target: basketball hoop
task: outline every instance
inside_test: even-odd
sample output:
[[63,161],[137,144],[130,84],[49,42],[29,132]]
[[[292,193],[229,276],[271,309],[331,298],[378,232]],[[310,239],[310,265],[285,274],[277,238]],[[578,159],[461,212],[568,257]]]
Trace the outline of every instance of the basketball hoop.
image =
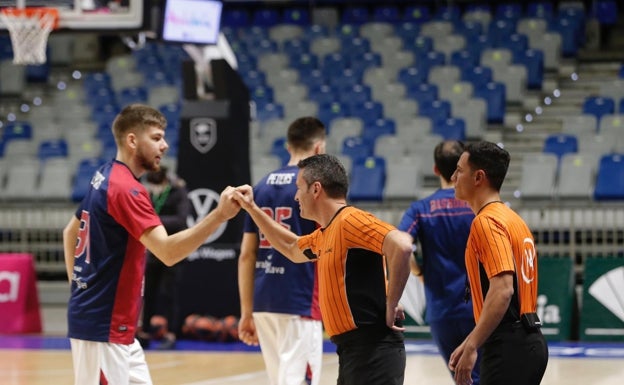
[[46,62],[46,52],[48,37],[51,31],[57,27],[58,23],[58,12],[57,8],[35,7],[29,8],[3,8],[0,13],[0,19],[9,31],[14,53],[13,63],[22,65],[33,64],[42,64]]

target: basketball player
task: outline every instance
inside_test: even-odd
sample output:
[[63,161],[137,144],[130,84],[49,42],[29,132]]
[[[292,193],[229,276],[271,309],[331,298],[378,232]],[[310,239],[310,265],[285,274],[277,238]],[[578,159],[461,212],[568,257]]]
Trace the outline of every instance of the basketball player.
[[[269,379],[270,385],[302,385],[308,373],[311,385],[319,384],[323,349],[323,333],[319,307],[315,264],[295,264],[278,252],[258,229],[251,218],[247,215],[238,266],[239,270],[239,288],[241,304],[241,318],[239,324],[239,338],[248,345],[260,345]],[[301,219],[295,199],[296,187],[297,164],[300,160],[325,151],[325,128],[322,122],[313,117],[302,117],[292,122],[287,131],[287,147],[290,157],[287,165],[266,175],[254,188],[254,198],[257,205],[265,212],[295,233],[301,235],[310,233],[317,227],[313,221]]]
[[448,367],[456,373],[454,377],[457,384],[472,384],[471,372],[475,364],[478,348],[482,349],[480,377],[481,385],[505,384],[535,385],[540,383],[546,369],[548,358],[548,348],[540,329],[541,325],[536,313],[538,262],[532,233],[521,217],[501,201],[500,189],[506,175],[510,159],[509,153],[495,144],[488,142],[480,142],[466,146],[451,180],[455,183],[456,198],[467,201],[476,216],[471,226],[465,254],[465,258],[476,325],[474,329],[451,355]]
[[299,236],[276,221],[254,202],[253,189],[247,185],[237,187],[236,198],[258,226],[272,246],[294,262],[317,262],[319,278],[319,296],[323,324],[332,341],[336,344],[339,358],[339,371],[337,385],[376,385],[403,384],[406,357],[402,331],[403,327],[395,325],[396,320],[404,319],[403,311],[398,305],[409,274],[409,261],[412,250],[409,235],[382,221],[371,214],[347,204],[348,177],[343,166],[335,156],[319,154],[304,159],[298,162],[299,171],[296,181],[297,191],[294,198],[299,202],[300,217],[316,221],[321,227],[310,234]]
[[63,240],[67,273],[72,286],[68,309],[68,334],[71,344],[76,385],[121,384],[152,384],[142,348],[135,337],[141,303],[146,247],[168,266],[177,263],[198,247],[225,221],[236,215],[240,208],[232,198],[234,188],[228,187],[223,191],[217,207],[193,227],[169,236],[154,209],[147,191],[138,179],[146,171],[157,170],[168,147],[165,138],[166,120],[160,112],[148,106],[133,104],[124,108],[113,122],[112,130],[117,146],[116,158],[106,163],[93,176],[90,189],[63,232]]
[[[472,307],[472,303],[465,298],[466,269],[464,259],[464,254],[467,240],[474,214],[466,202],[457,200],[451,179],[464,146],[460,141],[449,140],[439,143],[434,150],[434,173],[438,176],[441,188],[426,198],[413,202],[404,214],[398,228],[409,233],[415,243],[418,242],[421,248],[423,260],[423,266],[417,265],[415,259],[411,259],[414,274],[423,277],[427,304],[426,321],[430,326],[432,336],[445,362],[448,363],[452,352],[466,337],[475,326]],[[473,370],[472,379],[474,384],[479,384],[479,366],[478,361]]]

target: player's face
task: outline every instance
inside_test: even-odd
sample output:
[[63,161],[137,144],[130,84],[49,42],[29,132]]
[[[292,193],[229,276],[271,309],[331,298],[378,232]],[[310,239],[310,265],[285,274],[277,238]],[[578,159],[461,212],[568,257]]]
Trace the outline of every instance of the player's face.
[[450,180],[455,184],[455,198],[462,200],[468,200],[470,196],[472,190],[473,182],[473,172],[468,163],[468,159],[469,155],[466,151],[461,155],[457,165],[457,167]]
[[160,169],[160,163],[167,150],[169,147],[165,139],[165,131],[157,126],[148,126],[138,137],[137,155],[138,162],[141,166],[143,168],[148,171],[156,171]]

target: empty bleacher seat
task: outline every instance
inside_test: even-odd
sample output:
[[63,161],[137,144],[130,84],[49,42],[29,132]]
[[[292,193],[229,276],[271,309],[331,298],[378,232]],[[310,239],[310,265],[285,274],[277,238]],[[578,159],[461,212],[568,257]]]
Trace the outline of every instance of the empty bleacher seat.
[[608,200],[624,200],[624,154],[608,154],[602,156],[598,167],[594,192],[594,199],[599,201]]
[[348,200],[353,201],[382,201],[384,188],[386,179],[386,166],[384,158],[370,156],[369,157],[361,158],[354,160],[351,171],[350,182],[348,194]]
[[597,157],[592,154],[568,153],[560,158],[559,174],[555,194],[560,199],[582,199],[587,200],[592,198],[595,181],[595,177],[597,166]]
[[557,173],[558,165],[558,159],[557,155],[550,153],[527,153],[523,155],[521,166],[521,178],[519,184],[520,199],[551,199],[553,195]]
[[608,97],[594,96],[590,96],[585,98],[582,108],[582,113],[593,114],[600,122],[601,116],[609,114],[614,114],[615,110],[615,103],[613,99]]
[[554,134],[546,137],[543,148],[543,153],[550,153],[556,155],[559,159],[565,154],[570,153],[574,153],[578,152],[578,139],[575,135],[567,134]]

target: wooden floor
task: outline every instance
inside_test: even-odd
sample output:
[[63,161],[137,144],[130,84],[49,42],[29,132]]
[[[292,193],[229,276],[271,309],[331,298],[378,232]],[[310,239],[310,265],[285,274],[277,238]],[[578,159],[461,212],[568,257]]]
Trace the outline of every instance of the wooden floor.
[[[147,351],[147,358],[153,380],[155,385],[263,385],[268,383],[260,353],[254,352],[169,351],[165,352]],[[0,385],[73,385],[70,350],[51,350],[11,349],[0,349]],[[542,385],[621,385],[624,381],[624,345],[608,348],[615,353],[612,358],[572,357],[565,357],[565,352],[551,357]],[[441,358],[436,354],[424,352],[411,352],[408,348],[408,355],[405,384],[413,385],[436,384],[453,384]],[[335,384],[337,369],[337,358],[335,353],[325,354],[321,385]],[[575,356],[574,351],[569,351],[569,356]]]

